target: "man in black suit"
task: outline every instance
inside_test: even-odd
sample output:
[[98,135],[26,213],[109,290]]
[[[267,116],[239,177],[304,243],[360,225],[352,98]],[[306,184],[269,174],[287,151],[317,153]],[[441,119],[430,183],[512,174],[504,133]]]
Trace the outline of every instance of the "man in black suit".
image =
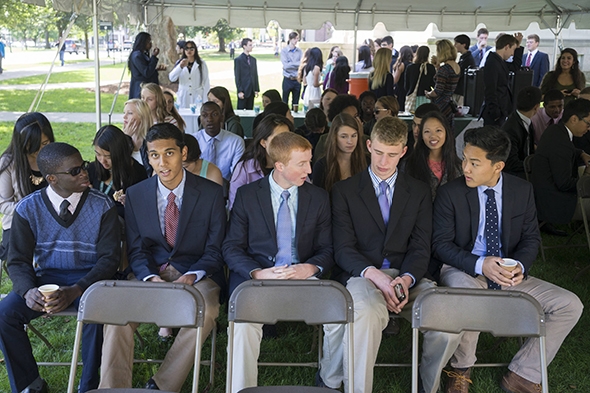
[[535,132],[532,122],[532,118],[536,113],[540,106],[542,95],[541,90],[536,87],[530,86],[523,89],[518,93],[517,100],[517,108],[509,117],[502,127],[509,137],[511,142],[510,152],[503,172],[518,176],[525,179],[524,160],[527,156],[534,153],[535,149],[534,140]]
[[[174,124],[162,123],[153,126],[147,133],[146,140],[150,163],[157,175],[135,185],[127,190],[125,206],[125,220],[129,263],[137,279],[145,281],[161,282],[165,281],[193,285],[205,298],[206,306],[203,342],[212,329],[219,311],[219,295],[224,282],[221,246],[225,232],[226,215],[222,188],[218,185],[184,170],[182,165],[188,153],[181,132]],[[131,388],[134,340],[133,335],[139,324],[130,324],[126,326],[105,326],[105,337],[100,388]],[[148,382],[145,388],[179,392],[193,364],[195,352],[196,329],[185,328],[180,330],[157,373]]]
[[471,68],[476,68],[475,61],[471,52],[469,49],[470,39],[466,34],[459,34],[454,39],[454,46],[459,54],[461,55],[458,63],[460,67],[460,77],[453,95],[453,98],[459,106],[463,106],[464,102],[465,86],[465,71]]
[[522,66],[530,68],[533,72],[533,81],[532,85],[536,87],[540,87],[543,78],[549,70],[550,63],[548,54],[539,51],[538,48],[540,39],[537,34],[532,34],[527,36],[526,45],[528,52],[527,56],[523,56],[522,61]]
[[[547,358],[550,363],[563,341],[579,319],[583,306],[576,295],[564,289],[530,276],[529,272],[536,257],[540,241],[532,186],[526,181],[502,172],[510,147],[510,141],[506,134],[498,128],[487,126],[466,131],[463,165],[464,176],[442,186],[438,190],[434,205],[433,224],[433,264],[441,265],[440,284],[451,287],[492,289],[525,292],[537,299],[546,313],[547,337]],[[510,363],[508,372],[501,381],[501,388],[507,393],[531,393],[541,391],[541,376],[538,338],[529,338]],[[475,354],[479,332],[465,332],[454,336],[451,345],[444,349],[453,369],[449,373],[446,393],[468,393],[470,381],[470,370],[476,360]],[[504,262],[503,258],[511,258],[518,261],[513,271],[505,270],[500,264]]]
[[[505,34],[499,37],[496,41],[496,52],[489,52],[483,71],[485,101],[482,108],[482,116],[485,125],[494,125],[501,126],[513,109],[512,92],[509,83],[509,71],[517,71],[520,67],[522,60],[523,49],[520,45],[523,36],[520,32],[513,36]],[[510,63],[506,61],[513,56],[513,61]]]
[[[311,172],[311,144],[304,138],[294,133],[283,133],[274,137],[269,144],[269,154],[274,164],[274,169],[269,176],[239,188],[232,210],[228,232],[223,245],[223,256],[230,269],[230,292],[247,279],[306,279],[320,276],[333,266],[330,202],[327,192],[306,182],[308,176]],[[234,375],[231,392],[237,392],[244,388],[257,386],[257,363],[262,335],[262,324],[239,323],[235,327]]]
[[[432,223],[432,210],[431,195],[429,186],[397,170],[398,163],[407,150],[407,125],[397,117],[386,117],[376,122],[367,145],[371,155],[371,163],[368,169],[346,180],[336,183],[332,190],[332,208],[334,249],[336,264],[332,277],[345,285],[351,294],[354,302],[354,378],[355,387],[350,387],[343,371],[348,357],[346,328],[341,325],[326,325],[323,356],[320,369],[320,376],[325,387],[338,388],[344,379],[345,392],[365,393],[373,390],[373,370],[381,340],[382,332],[388,324],[390,311],[410,319],[412,302],[421,291],[436,284],[425,277],[430,259],[430,246]],[[433,355],[440,353],[447,343],[448,333],[426,332],[424,336],[423,355],[420,371],[424,389],[428,393],[437,392],[442,357]]]
[[576,185],[579,177],[578,172],[578,166],[590,163],[590,155],[575,147],[572,141],[573,137],[581,137],[587,132],[590,126],[590,101],[584,99],[571,101],[564,110],[561,122],[556,125],[549,126],[542,135],[532,165],[532,181],[535,192],[535,197],[539,220],[554,224],[565,224],[570,222],[576,209],[577,201],[577,194]]
[[253,109],[254,98],[257,97],[260,90],[258,76],[256,59],[250,55],[253,48],[252,41],[250,38],[244,38],[241,43],[243,51],[241,55],[234,59],[234,71],[238,98],[237,109]]

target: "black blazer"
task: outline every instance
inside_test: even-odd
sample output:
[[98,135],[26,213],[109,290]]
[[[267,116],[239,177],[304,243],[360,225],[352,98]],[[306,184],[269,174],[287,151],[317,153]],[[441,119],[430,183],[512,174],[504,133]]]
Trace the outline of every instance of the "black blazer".
[[249,97],[254,96],[254,93],[260,91],[256,59],[252,56],[250,56],[250,66],[248,63],[247,56],[243,53],[234,59],[234,70],[237,92],[243,92],[245,97]]
[[157,204],[157,195],[158,177],[154,176],[129,188],[126,195],[125,212],[125,220],[129,263],[136,277],[141,280],[152,274],[158,274],[159,266],[168,262],[182,274],[191,271],[204,270],[207,277],[212,277],[220,286],[224,286],[222,270],[224,264],[221,253],[221,246],[225,232],[226,216],[222,187],[208,180],[185,171],[186,179],[175,246],[172,250],[164,238],[160,225]]
[[[223,246],[223,256],[230,270],[230,293],[242,282],[251,279],[250,272],[255,269],[264,269],[274,266],[276,254],[278,250],[276,239],[276,228],[271,199],[271,194],[268,176],[252,183],[242,186],[238,190],[231,214],[227,233]],[[323,269],[323,273],[327,273],[334,263],[333,258],[330,204],[327,192],[308,183],[304,183],[298,190],[298,204],[295,240],[300,262],[316,265]]]
[[432,206],[430,188],[424,183],[413,178],[399,171],[395,186],[388,226],[385,227],[378,201],[367,169],[346,180],[336,183],[332,189],[332,206],[334,249],[336,265],[333,277],[345,285],[350,276],[359,277],[364,269],[370,266],[381,268],[384,258],[388,259],[392,268],[400,269],[400,274],[409,273],[418,281],[426,274],[430,258],[431,233],[432,229]]
[[158,62],[158,58],[154,56],[149,57],[148,55],[138,50],[131,52],[129,62],[129,66],[131,74],[131,78],[129,92],[129,99],[140,98],[141,88],[141,83],[154,83],[159,84],[157,66]]
[[547,128],[540,139],[532,164],[532,173],[531,180],[534,187],[536,204],[540,220],[556,224],[565,224],[570,222],[573,216],[577,202],[577,193],[576,186],[578,179],[578,166],[582,164],[580,157],[582,151],[576,148],[570,140],[566,127],[561,123]]
[[[471,275],[476,277],[475,266],[478,256],[471,253],[476,239],[480,213],[480,207],[477,189],[468,187],[465,182],[465,178],[461,176],[439,188],[434,204],[433,219],[433,239],[432,244],[434,269],[439,268],[443,263],[460,269]],[[503,174],[502,201],[501,243],[503,256],[521,261],[527,274],[536,258],[540,242],[540,236],[537,220],[532,186],[526,181],[508,174]]]
[[523,47],[519,47],[514,51],[513,62],[509,63],[505,61],[495,52],[490,52],[487,57],[483,71],[484,87],[485,105],[484,110],[490,114],[489,118],[496,119],[500,117],[506,118],[513,110],[513,95],[509,83],[509,72],[519,70],[522,62]]
[[509,117],[506,122],[502,125],[502,129],[507,133],[511,141],[511,149],[504,169],[504,173],[508,173],[525,179],[524,160],[528,155],[527,153],[533,154],[535,150],[534,147],[534,133],[530,135],[519,115],[514,111]]

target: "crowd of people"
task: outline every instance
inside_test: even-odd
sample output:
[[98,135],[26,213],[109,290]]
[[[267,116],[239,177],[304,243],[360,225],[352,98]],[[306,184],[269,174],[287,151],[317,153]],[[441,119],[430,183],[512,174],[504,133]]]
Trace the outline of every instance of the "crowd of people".
[[[282,95],[274,89],[262,93],[263,111],[255,118],[252,139],[246,140],[226,87],[210,87],[208,70],[193,41],[184,42],[181,56],[169,78],[180,81],[177,102],[181,108],[199,103],[200,130],[190,135],[175,107],[173,94],[157,85],[158,53],[147,33],[138,34],[129,62],[132,78],[129,101],[125,102],[123,129],[110,125],[98,129],[93,142],[95,161],[85,162],[75,147],[55,140],[52,126],[42,113],[26,113],[17,120],[10,145],[0,158],[0,208],[3,230],[0,258],[5,259],[14,289],[0,304],[0,342],[13,392],[47,392],[47,383],[41,378],[23,325],[45,313],[54,314],[74,304],[87,287],[98,280],[114,278],[192,284],[204,295],[206,307],[203,341],[214,327],[221,301],[242,282],[253,279],[333,279],[345,285],[354,300],[354,386],[349,385],[344,368],[349,358],[345,325],[324,325],[324,349],[315,385],[359,393],[372,392],[373,371],[382,336],[393,312],[409,319],[413,301],[421,291],[436,285],[526,292],[539,301],[546,315],[547,359],[551,361],[582,313],[583,305],[575,294],[529,275],[541,241],[539,223],[552,234],[560,234],[555,225],[571,222],[575,209],[579,162],[590,168],[589,140],[584,137],[590,126],[590,89],[584,87],[574,49],[564,49],[555,70],[512,97],[508,82],[508,70],[521,64],[534,70],[535,60],[542,60],[537,37],[527,37],[528,56],[524,57],[520,34],[498,36],[494,48],[487,46],[487,29],[478,31],[478,43],[469,49],[469,36],[437,41],[435,59],[431,59],[428,47],[393,49],[392,37],[363,43],[355,70],[369,70],[369,88],[358,97],[346,93],[351,65],[336,46],[325,65],[319,47],[302,54],[295,31],[280,54],[283,67]],[[96,388],[130,388],[135,325],[103,327],[91,324],[84,326],[81,393]],[[446,392],[468,393],[478,337],[477,331],[458,334],[425,332],[419,382],[422,393],[437,393],[444,367],[448,376]],[[482,111],[485,126],[465,130],[457,155],[453,104],[464,69],[484,63],[485,101]],[[195,330],[181,328],[158,371],[146,383],[146,389],[180,391],[194,360]],[[263,325],[240,323],[235,328],[232,393],[258,384],[257,365]],[[539,392],[541,379],[537,338],[529,338],[514,357],[500,383],[504,392]],[[243,53],[234,59],[239,108],[251,108],[260,90],[251,39],[242,39]],[[296,110],[300,97],[309,108],[302,127],[295,128],[290,109]],[[61,285],[59,291],[44,297],[37,288],[48,283]],[[414,113],[410,126],[397,116],[404,108]],[[518,261],[514,271],[502,268],[503,257]],[[526,182],[525,160],[533,154],[530,182]],[[121,259],[121,231],[125,233],[126,251]]]

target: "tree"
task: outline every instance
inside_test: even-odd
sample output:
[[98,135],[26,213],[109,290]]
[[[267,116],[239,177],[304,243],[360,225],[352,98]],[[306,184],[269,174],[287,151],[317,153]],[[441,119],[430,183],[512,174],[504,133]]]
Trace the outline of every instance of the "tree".
[[209,37],[211,34],[216,35],[219,43],[219,52],[225,53],[225,44],[226,40],[232,40],[244,33],[242,29],[234,28],[230,27],[230,26],[226,19],[219,19],[215,25],[211,27],[207,26],[203,26],[189,27],[186,30],[187,34],[193,36],[198,32],[202,33],[205,37]]

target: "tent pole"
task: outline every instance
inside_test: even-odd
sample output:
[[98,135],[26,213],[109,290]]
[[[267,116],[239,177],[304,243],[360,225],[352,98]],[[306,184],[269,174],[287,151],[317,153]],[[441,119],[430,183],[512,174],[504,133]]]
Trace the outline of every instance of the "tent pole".
[[101,127],[101,107],[100,84],[100,69],[99,46],[98,17],[98,0],[93,0],[93,33],[95,41],[94,43],[95,69],[95,92],[96,114],[96,131]]
[[358,20],[359,16],[358,9],[355,13],[354,35],[353,54],[352,67],[350,67],[354,70],[356,62],[357,62],[357,51],[358,53],[357,46],[357,42],[358,24]]
[[554,55],[552,61],[552,69],[554,69],[558,58],[559,49],[558,48],[558,37],[561,33],[561,15],[558,14],[556,18],[556,26],[554,34]]

